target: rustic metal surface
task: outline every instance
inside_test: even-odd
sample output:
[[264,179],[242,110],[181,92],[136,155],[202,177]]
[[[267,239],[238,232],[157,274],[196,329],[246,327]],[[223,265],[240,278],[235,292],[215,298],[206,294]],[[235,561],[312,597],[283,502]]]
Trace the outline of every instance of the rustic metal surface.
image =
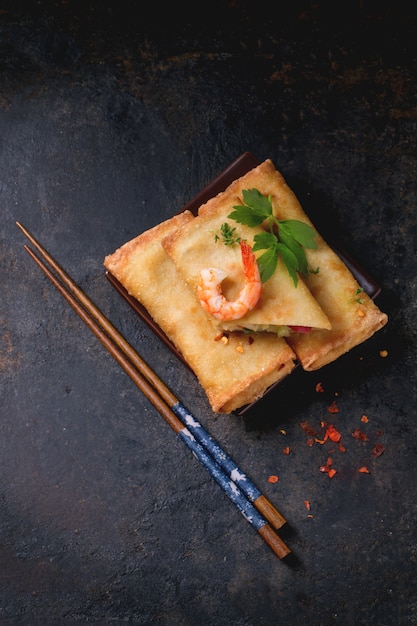
[[[385,2],[278,2],[272,16],[266,3],[214,2],[206,6],[141,9],[141,3],[67,2],[0,2],[0,292],[0,624],[128,623],[189,626],[362,625],[392,626],[417,624],[416,575],[416,411],[415,407],[417,266],[416,160],[417,148],[415,13]],[[103,257],[142,231],[175,213],[246,149],[260,159],[271,158],[299,196],[316,225],[339,242],[383,287],[377,302],[390,316],[389,325],[357,350],[300,383],[296,373],[254,413],[239,417],[214,416],[194,377],[153,334],[104,278]],[[24,238],[14,223],[18,220],[31,230],[85,290],[289,520],[285,536],[294,558],[279,561],[51,286],[23,250]],[[320,430],[320,421],[332,421],[343,434],[344,454],[327,443],[309,446],[302,421]],[[332,480],[318,469],[332,456],[337,474]],[[367,442],[351,436],[356,428],[367,434]],[[371,454],[377,442],[386,448],[380,457]],[[340,412],[329,415],[328,408],[335,399]],[[270,475],[280,476],[277,483],[267,482]]]

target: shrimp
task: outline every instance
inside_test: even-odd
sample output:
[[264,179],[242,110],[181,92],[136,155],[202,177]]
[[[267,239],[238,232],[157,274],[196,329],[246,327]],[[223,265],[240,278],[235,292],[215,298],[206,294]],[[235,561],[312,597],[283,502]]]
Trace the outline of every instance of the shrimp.
[[249,244],[243,241],[240,242],[245,281],[237,299],[232,301],[226,299],[221,290],[221,283],[226,277],[226,272],[217,268],[206,268],[201,270],[197,290],[198,296],[203,309],[217,319],[224,321],[234,320],[242,318],[246,313],[254,308],[258,302],[261,294],[262,286],[259,269],[257,263],[256,258]]

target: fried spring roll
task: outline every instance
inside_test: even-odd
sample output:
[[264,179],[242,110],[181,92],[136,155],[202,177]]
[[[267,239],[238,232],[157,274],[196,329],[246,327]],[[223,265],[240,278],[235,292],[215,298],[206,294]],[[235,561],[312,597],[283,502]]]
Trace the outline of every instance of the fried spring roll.
[[292,371],[295,365],[295,354],[286,341],[269,333],[259,333],[253,340],[243,333],[232,333],[228,336],[219,334],[200,305],[191,289],[185,282],[161,244],[161,240],[183,225],[195,219],[191,213],[186,211],[141,234],[105,258],[104,265],[129,293],[141,303],[184,358],[197,377],[206,394],[214,412],[227,414],[261,397],[269,386],[279,381]]

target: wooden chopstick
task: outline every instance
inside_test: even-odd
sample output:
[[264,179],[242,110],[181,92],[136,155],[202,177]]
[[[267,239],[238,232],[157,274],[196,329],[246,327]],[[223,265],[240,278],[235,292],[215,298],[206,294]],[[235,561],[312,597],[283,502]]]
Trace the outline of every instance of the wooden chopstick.
[[240,489],[276,530],[280,528],[287,522],[283,516],[250,480],[220,446],[155,373],[104,315],[99,309],[72,279],[62,267],[45,249],[27,229],[17,222],[18,226],[40,254],[54,270],[61,280],[75,295],[89,313],[101,326],[137,369],[158,392],[160,396],[200,443],[205,447],[230,478],[238,484]]
[[[229,457],[223,453],[220,447],[162,382],[64,270],[30,233],[17,221],[17,225],[44,259],[49,263],[61,280],[59,280],[46,264],[25,244],[26,250],[62,295],[154,406],[183,441],[188,446],[241,512],[278,556],[282,559],[291,551],[275,532],[266,519],[266,514],[273,520],[276,528],[281,527],[286,520],[246,477]],[[232,469],[232,476],[226,475],[217,460],[227,460],[226,465]],[[249,495],[245,494],[240,487],[241,483]],[[200,441],[207,445],[207,451]]]

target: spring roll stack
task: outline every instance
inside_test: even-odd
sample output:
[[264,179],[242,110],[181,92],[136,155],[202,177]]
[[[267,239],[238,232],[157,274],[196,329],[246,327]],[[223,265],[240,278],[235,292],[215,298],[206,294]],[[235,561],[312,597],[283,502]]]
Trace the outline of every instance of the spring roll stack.
[[[216,235],[235,205],[242,203],[242,190],[256,188],[264,195],[271,196],[274,213],[278,219],[295,219],[313,226],[295,196],[271,161],[266,160],[230,185],[222,192],[200,207],[197,216],[185,211],[139,235],[105,258],[104,266],[134,298],[141,303],[190,366],[205,391],[213,412],[227,414],[261,397],[270,386],[280,381],[292,371],[298,361],[305,370],[315,370],[335,360],[341,355],[367,339],[386,324],[387,317],[361,288],[347,267],[317,232],[316,238],[317,248],[305,250],[309,266],[319,270],[294,284],[283,263],[279,263],[276,272],[262,287],[259,303],[241,319],[220,321],[204,310],[197,296],[197,282],[202,268],[218,267],[225,271],[224,292],[230,301],[237,297],[243,280],[239,246],[225,246]],[[255,228],[235,224],[240,236],[251,244],[256,233],[262,231],[262,226]],[[311,327],[308,333],[292,332],[284,338],[271,330],[284,327]]]

